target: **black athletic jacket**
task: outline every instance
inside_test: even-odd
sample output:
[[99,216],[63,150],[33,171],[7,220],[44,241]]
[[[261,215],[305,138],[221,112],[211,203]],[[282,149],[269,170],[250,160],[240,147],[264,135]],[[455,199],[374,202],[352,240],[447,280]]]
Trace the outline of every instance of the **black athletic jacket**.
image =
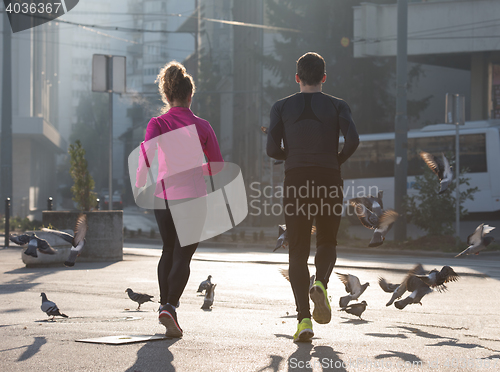
[[[297,93],[276,102],[271,109],[270,118],[270,124],[267,140],[267,153],[270,157],[281,160],[285,160],[285,171],[293,168],[317,166],[335,169],[340,171],[340,165],[346,161],[355,151],[359,144],[359,137],[351,115],[351,111],[347,103],[340,99],[321,92],[313,93]],[[339,134],[341,130],[345,140],[343,149],[339,153]],[[284,148],[281,147],[282,139]]]

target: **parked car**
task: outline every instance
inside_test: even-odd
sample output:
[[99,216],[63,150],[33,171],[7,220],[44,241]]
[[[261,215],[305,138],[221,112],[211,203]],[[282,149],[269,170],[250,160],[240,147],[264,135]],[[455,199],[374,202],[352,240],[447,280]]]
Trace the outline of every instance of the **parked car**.
[[[113,194],[112,204],[113,202],[112,209],[115,210],[119,210],[123,209],[123,203],[121,195],[117,190]],[[102,198],[103,205],[102,209],[104,210],[108,210],[109,200],[109,194],[105,194]]]

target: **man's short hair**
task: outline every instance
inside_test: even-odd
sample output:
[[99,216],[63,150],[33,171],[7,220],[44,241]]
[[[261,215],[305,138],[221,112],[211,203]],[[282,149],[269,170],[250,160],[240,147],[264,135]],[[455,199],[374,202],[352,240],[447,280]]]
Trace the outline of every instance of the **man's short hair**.
[[318,54],[314,52],[308,52],[300,57],[297,62],[297,73],[300,79],[304,85],[316,85],[320,83],[325,73],[325,62],[323,58]]

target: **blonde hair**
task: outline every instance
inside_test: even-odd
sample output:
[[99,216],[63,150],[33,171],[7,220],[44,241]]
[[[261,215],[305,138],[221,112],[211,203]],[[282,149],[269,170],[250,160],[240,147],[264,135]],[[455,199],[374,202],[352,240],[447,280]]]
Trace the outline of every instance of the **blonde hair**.
[[170,103],[174,101],[185,102],[194,94],[195,86],[192,76],[187,73],[185,68],[182,64],[175,61],[171,61],[164,66],[160,71],[157,77],[156,81],[158,84],[159,92],[165,105],[162,111],[162,114],[166,112],[170,106]]

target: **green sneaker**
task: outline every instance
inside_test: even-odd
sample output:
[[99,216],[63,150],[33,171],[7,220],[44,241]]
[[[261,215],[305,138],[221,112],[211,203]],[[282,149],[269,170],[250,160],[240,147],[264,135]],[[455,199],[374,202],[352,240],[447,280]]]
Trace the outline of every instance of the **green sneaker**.
[[293,337],[293,341],[296,342],[307,342],[311,341],[311,340],[314,335],[314,333],[312,329],[312,322],[310,318],[305,318],[298,324],[297,331]]
[[330,322],[331,318],[331,309],[328,298],[326,290],[323,285],[320,281],[315,281],[313,285],[310,290],[310,298],[314,303],[313,318],[317,323],[322,324],[326,324]]

